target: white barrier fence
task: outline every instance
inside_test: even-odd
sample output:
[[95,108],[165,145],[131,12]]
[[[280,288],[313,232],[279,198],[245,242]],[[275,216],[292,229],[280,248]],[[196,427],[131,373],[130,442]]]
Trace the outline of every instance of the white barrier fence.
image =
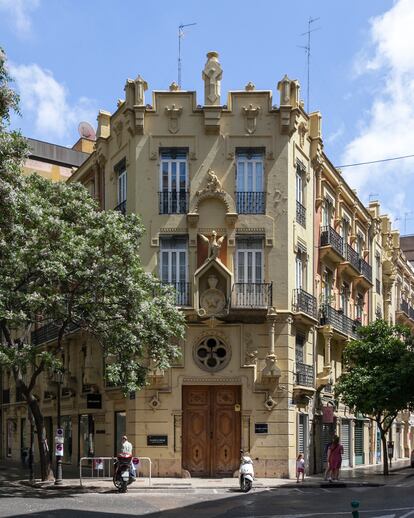
[[[113,480],[113,475],[114,463],[117,458],[115,457],[82,457],[80,460],[80,484],[82,487],[82,481],[85,480],[91,481],[92,480]],[[145,460],[148,464],[148,475],[149,487],[152,483],[152,463],[150,457],[139,457],[139,464],[135,466],[137,473],[137,481],[139,472],[141,469],[141,462]]]

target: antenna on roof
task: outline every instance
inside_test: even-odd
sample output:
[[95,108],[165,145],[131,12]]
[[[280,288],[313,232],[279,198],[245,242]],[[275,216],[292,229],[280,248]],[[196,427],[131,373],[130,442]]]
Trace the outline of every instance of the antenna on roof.
[[92,126],[88,122],[84,121],[79,124],[78,129],[79,134],[81,138],[85,138],[91,140],[96,140],[96,135],[95,131]]
[[300,35],[303,36],[307,36],[307,46],[297,46],[304,49],[307,57],[307,111],[309,114],[310,96],[310,67],[311,45],[311,33],[315,31],[320,30],[320,27],[311,29],[312,22],[313,23],[320,19],[320,17],[316,18],[309,17],[308,24],[308,30]]
[[186,24],[180,24],[178,27],[178,81],[177,81],[180,88],[181,88],[181,71],[182,67],[181,52],[181,40],[184,35],[184,28],[191,26],[193,26],[197,24],[195,21],[194,23]]

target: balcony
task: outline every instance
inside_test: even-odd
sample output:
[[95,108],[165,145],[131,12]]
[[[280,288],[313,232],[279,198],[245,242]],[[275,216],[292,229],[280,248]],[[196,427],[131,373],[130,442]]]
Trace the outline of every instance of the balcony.
[[119,212],[123,214],[124,216],[126,213],[126,200],[124,200],[115,207],[114,210]]
[[296,220],[302,227],[306,228],[306,208],[298,201],[296,201]]
[[188,210],[189,200],[189,192],[185,191],[164,191],[158,193],[159,197],[159,214],[187,214]]
[[359,257],[359,268],[361,275],[360,280],[360,284],[361,284],[367,289],[369,289],[372,285],[372,266],[363,259]]
[[191,306],[190,301],[190,283],[186,282],[175,282],[177,283],[169,282],[163,282],[163,284],[168,285],[173,287],[175,291],[175,306]]
[[236,209],[239,214],[265,214],[265,192],[236,192]]
[[304,313],[312,318],[317,319],[317,301],[315,297],[302,289],[294,289],[293,292],[293,307],[294,311]]
[[345,315],[344,315],[342,311],[337,310],[327,304],[323,304],[320,309],[320,325],[331,325],[333,328],[335,330],[342,334],[356,338],[358,337],[357,331],[361,324],[360,320],[353,320]]
[[[31,332],[31,343],[36,346],[52,341],[57,339],[59,333],[60,327],[53,323],[49,323]],[[72,323],[66,328],[65,335],[69,334],[79,329],[77,325]]]
[[358,277],[360,274],[360,258],[358,254],[348,243],[344,243],[343,254],[345,261],[340,263],[340,267],[341,273],[344,272],[348,274],[352,278]]
[[296,361],[296,384],[301,386],[310,387],[314,387],[315,380],[314,377],[314,370],[313,366],[304,364]]
[[233,286],[231,298],[231,306],[234,308],[245,308],[254,309],[267,308],[272,306],[272,283],[235,283]]
[[342,262],[344,258],[343,256],[344,250],[343,243],[343,239],[333,228],[329,226],[321,227],[320,244],[320,256],[322,260],[325,256],[330,259],[335,263],[339,263]]

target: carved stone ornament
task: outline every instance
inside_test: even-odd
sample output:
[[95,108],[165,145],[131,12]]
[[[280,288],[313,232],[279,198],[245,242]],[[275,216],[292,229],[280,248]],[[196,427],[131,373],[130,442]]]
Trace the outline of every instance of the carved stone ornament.
[[255,109],[251,103],[248,107],[242,107],[242,110],[244,114],[245,118],[245,127],[246,131],[248,134],[252,134],[256,131],[257,119],[259,113],[261,108],[259,107],[255,107]]
[[303,148],[305,140],[306,132],[307,134],[308,130],[306,123],[302,121],[299,125],[298,129],[299,135],[299,139],[300,147]]
[[218,53],[213,51],[207,54],[207,61],[204,69],[202,75],[205,85],[205,105],[220,105],[220,100],[221,86],[222,70],[221,66],[218,60]]
[[148,85],[146,81],[139,75],[138,76],[134,81],[135,87],[135,105],[141,106],[145,106],[145,92],[148,88]]
[[216,372],[224,369],[231,359],[231,348],[223,339],[219,334],[211,333],[195,344],[193,351],[193,357],[196,364],[205,371]]
[[247,365],[253,365],[257,363],[258,353],[258,351],[255,347],[253,341],[252,335],[250,332],[246,332],[245,335],[245,353],[244,364]]
[[178,132],[180,128],[179,125],[179,119],[182,113],[182,107],[178,107],[174,104],[173,103],[171,107],[167,107],[166,106],[165,111],[169,120],[168,123],[168,129],[170,133],[174,134]]
[[202,240],[202,241],[208,244],[208,256],[205,262],[213,260],[218,259],[219,252],[225,237],[224,235],[217,239],[217,231],[213,230],[210,238],[209,238],[202,234],[198,234]]
[[208,169],[207,173],[208,177],[207,183],[205,188],[201,190],[196,192],[197,196],[199,196],[207,192],[224,192],[220,181],[217,176],[212,169]]
[[226,297],[222,291],[216,288],[218,281],[217,277],[211,273],[208,278],[209,288],[202,293],[200,300],[200,304],[201,308],[205,311],[205,316],[210,316],[217,315],[223,312],[226,304]]
[[118,120],[114,125],[114,130],[116,137],[118,147],[121,147],[122,143],[122,138],[123,122],[120,120]]
[[245,87],[245,91],[250,92],[255,90],[255,86],[253,82],[249,81],[246,85]]
[[173,92],[180,91],[181,89],[179,85],[174,81],[173,81],[169,87],[169,91]]

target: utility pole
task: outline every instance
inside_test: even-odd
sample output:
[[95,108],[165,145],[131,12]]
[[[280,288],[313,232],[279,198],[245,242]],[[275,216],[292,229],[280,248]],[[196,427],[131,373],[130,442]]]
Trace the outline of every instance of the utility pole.
[[184,35],[184,28],[187,27],[196,25],[196,22],[188,24],[180,24],[178,27],[178,81],[177,81],[180,88],[181,88],[181,76],[182,69],[181,48],[181,40]]
[[307,36],[307,46],[298,46],[304,49],[307,57],[307,111],[309,114],[310,100],[310,67],[311,45],[311,33],[320,29],[321,28],[311,28],[313,23],[320,19],[320,17],[316,18],[309,17],[308,24],[308,30],[300,35],[303,36]]

